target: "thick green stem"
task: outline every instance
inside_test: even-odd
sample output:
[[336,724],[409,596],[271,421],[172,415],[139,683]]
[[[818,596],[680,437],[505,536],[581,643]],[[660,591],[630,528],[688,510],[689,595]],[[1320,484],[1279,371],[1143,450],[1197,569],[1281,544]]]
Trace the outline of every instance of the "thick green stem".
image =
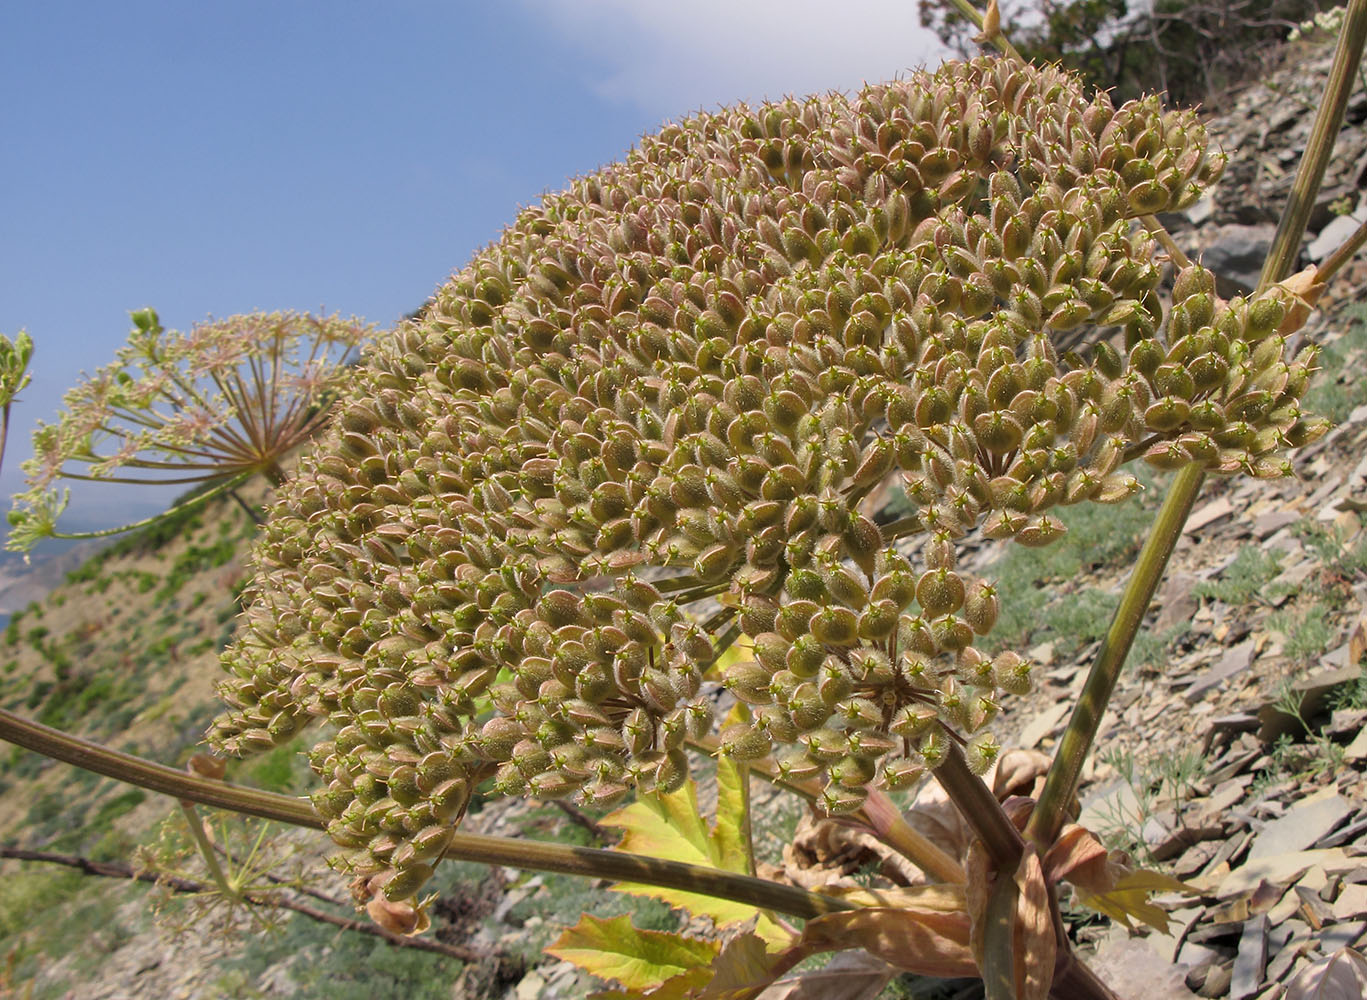
[[998,871],[990,893],[983,926],[984,953],[981,971],[987,1000],[1017,1000],[1015,989],[1015,944],[1014,933],[1019,891],[1010,869],[1003,868]]
[[[1039,802],[1027,828],[1027,834],[1043,851],[1055,840],[1062,826],[1067,806],[1076,793],[1082,767],[1135,636],[1205,477],[1195,465],[1180,470],[1156,519],[1083,688],[1082,695],[1061,741]],[[1367,36],[1367,0],[1350,0],[1330,74],[1309,141],[1260,278],[1259,291],[1286,278],[1294,267],[1307,224],[1338,134]]]
[[1054,842],[1062,826],[1068,803],[1073,799],[1084,762],[1136,634],[1205,477],[1199,466],[1190,465],[1178,472],[1143,547],[1110,626],[1095,659],[1051,767],[1025,833],[1043,850]]
[[[455,834],[445,857],[472,862],[570,874],[694,891],[805,919],[854,908],[851,904],[786,885],[709,868],[613,851],[471,834]],[[44,755],[126,783],[189,801],[304,827],[323,829],[324,825],[305,801],[193,775],[63,733],[0,709],[0,738]]]
[[1314,123],[1275,236],[1261,274],[1259,288],[1264,288],[1287,277],[1295,266],[1304,234],[1342,123],[1347,103],[1355,85],[1355,74],[1360,64],[1367,35],[1367,0],[1350,0],[1347,6],[1335,56]]

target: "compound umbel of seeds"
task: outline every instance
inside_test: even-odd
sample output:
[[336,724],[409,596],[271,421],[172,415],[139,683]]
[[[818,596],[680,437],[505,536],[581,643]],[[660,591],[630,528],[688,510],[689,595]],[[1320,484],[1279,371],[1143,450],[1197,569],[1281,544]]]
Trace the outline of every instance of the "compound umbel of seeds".
[[[257,549],[245,625],[224,656],[226,713],[213,725],[212,742],[234,754],[268,750],[315,721],[332,727],[310,758],[323,784],[312,800],[355,873],[394,901],[413,897],[445,847],[476,783],[490,779],[498,792],[611,804],[635,788],[673,790],[688,773],[685,744],[714,732],[715,679],[746,707],[718,736],[720,751],[740,760],[774,755],[780,773],[817,782],[827,812],[858,809],[869,787],[904,788],[958,740],[980,769],[997,753],[988,728],[1002,694],[1028,690],[1031,666],[1014,652],[987,657],[974,644],[996,621],[999,597],[991,585],[956,572],[956,546],[969,531],[1041,546],[1062,534],[1056,505],[1124,500],[1138,488],[1124,460],[1277,477],[1288,469],[1279,452],[1323,432],[1298,406],[1314,360],[1279,333],[1291,299],[1282,288],[1226,303],[1199,264],[1181,268],[1165,309],[1152,235],[1134,219],[1191,204],[1223,167],[1194,116],[1146,99],[1119,108],[1059,70],[983,58],[859,92],[724,110],[665,126],[625,159],[543,199],[435,294],[424,314],[372,347],[330,431],[282,491]],[[859,509],[869,490],[899,472],[916,514],[884,529]],[[717,668],[719,651],[740,630],[750,639],[751,658]],[[1066,331],[1088,333],[1079,352],[1058,347]]]

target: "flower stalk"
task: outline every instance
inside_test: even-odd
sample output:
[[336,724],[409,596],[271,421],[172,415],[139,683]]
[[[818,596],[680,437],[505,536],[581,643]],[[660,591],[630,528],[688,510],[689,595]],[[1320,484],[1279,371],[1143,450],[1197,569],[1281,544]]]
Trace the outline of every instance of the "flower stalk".
[[[1027,836],[1043,849],[1053,842],[1063,825],[1066,807],[1075,795],[1084,762],[1142,620],[1206,476],[1202,468],[1190,464],[1177,472],[1163,505],[1155,519],[1102,644],[1091,667],[1077,705],[1062,738],[1038,804],[1027,827]],[[1367,0],[1350,0],[1324,96],[1259,281],[1259,292],[1286,278],[1294,266],[1316,196],[1331,156],[1367,37]]]
[[[456,832],[444,854],[449,859],[536,870],[700,892],[805,919],[855,908],[841,900],[774,882],[704,867],[614,851]],[[305,801],[278,794],[234,785],[194,775],[67,734],[0,709],[0,739],[92,772],[180,799],[298,826],[322,830],[325,826]]]

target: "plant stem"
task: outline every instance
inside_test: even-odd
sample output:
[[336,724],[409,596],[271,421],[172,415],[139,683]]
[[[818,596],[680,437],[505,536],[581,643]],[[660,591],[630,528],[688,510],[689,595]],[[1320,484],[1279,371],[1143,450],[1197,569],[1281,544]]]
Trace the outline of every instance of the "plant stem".
[[1180,268],[1185,268],[1191,266],[1191,261],[1176,244],[1161,222],[1153,215],[1140,216],[1140,220],[1149,231],[1151,235],[1155,237],[1169,255],[1173,263]]
[[1317,270],[1317,281],[1328,282],[1367,242],[1367,222],[1362,222],[1349,239],[1320,264]]
[[[984,15],[974,7],[966,0],[951,0],[952,5],[977,26],[981,32],[985,29]],[[997,47],[1002,53],[1024,63],[1024,59],[1000,30],[988,40]]]
[[1019,894],[1011,869],[1000,868],[996,874],[984,916],[984,951],[981,971],[987,1000],[1017,1000],[1015,990],[1015,947],[1014,932]]
[[[116,527],[86,532],[62,532],[54,529],[51,533],[51,537],[70,540],[101,538],[131,531],[154,524],[172,516],[202,505],[215,498],[228,492],[248,479],[252,473],[242,473],[211,489],[165,511],[141,520]],[[66,478],[90,478],[94,481],[100,481],[95,477],[81,477],[70,476]]]
[[1071,719],[1061,739],[1042,792],[1025,833],[1044,851],[1058,837],[1068,806],[1075,794],[1082,767],[1139,627],[1206,475],[1201,468],[1193,463],[1178,471],[1141,551],[1110,626],[1090,670]]
[[[1038,804],[1027,827],[1027,834],[1043,851],[1057,838],[1067,806],[1076,793],[1082,767],[1135,636],[1204,479],[1203,470],[1191,464],[1177,474],[1149,534],[1105,638],[1091,668],[1080,699],[1064,733]],[[1367,0],[1350,0],[1323,99],[1261,276],[1258,291],[1286,277],[1294,267],[1310,214],[1337,136],[1367,35]]]
[[981,779],[970,770],[963,754],[957,743],[950,739],[948,750],[942,763],[935,768],[934,775],[986,848],[996,870],[1006,877],[1015,872],[1025,844],[1020,834],[1005,813],[996,798]]
[[886,793],[878,789],[870,789],[863,806],[856,816],[863,815],[879,840],[900,853],[934,879],[944,883],[963,884],[967,877],[958,862],[910,825]]
[[307,801],[234,785],[188,773],[109,748],[22,718],[0,708],[0,738],[50,758],[133,785],[181,799],[288,824],[322,830],[324,826]]
[[1354,75],[1360,63],[1367,34],[1367,0],[1351,0],[1347,5],[1334,59],[1314,123],[1275,236],[1260,277],[1259,290],[1286,278],[1295,266],[1304,234],[1342,123],[1347,102],[1355,85]]
[[226,877],[193,803],[182,799],[179,804],[185,816],[192,837],[211,877],[221,893],[230,900],[237,901],[241,900],[241,893]]
[[883,526],[881,532],[885,542],[892,542],[907,534],[920,529],[923,525],[919,514],[913,514],[895,520]]
[[[714,869],[614,851],[472,834],[455,834],[446,852],[447,858],[688,890],[768,909],[804,919],[853,908],[849,903],[786,885]],[[324,825],[305,800],[228,784],[190,774],[66,734],[0,709],[0,738],[44,755],[130,784],[186,800],[303,827],[323,829]]]
[[10,419],[11,402],[6,402],[0,412],[0,467],[3,467],[3,460],[7,441]]
[[[289,911],[346,930],[381,938],[392,946],[432,952],[468,962],[476,962],[499,954],[450,944],[428,937],[404,937],[390,932],[369,921],[344,918],[273,892],[247,891],[240,898],[249,905]],[[118,862],[103,862],[79,856],[9,847],[0,845],[0,858],[56,864],[75,869],[90,875],[139,881],[164,887],[176,893],[199,894],[209,891],[209,886],[191,879],[152,871],[136,871],[129,865]]]

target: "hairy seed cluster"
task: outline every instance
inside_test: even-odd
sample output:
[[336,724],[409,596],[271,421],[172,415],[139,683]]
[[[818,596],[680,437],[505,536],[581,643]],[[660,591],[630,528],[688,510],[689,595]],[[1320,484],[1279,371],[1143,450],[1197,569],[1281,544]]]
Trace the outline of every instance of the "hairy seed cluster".
[[[857,809],[869,787],[902,788],[960,739],[981,768],[997,751],[986,727],[1002,695],[1029,689],[1029,663],[974,648],[998,616],[995,588],[956,571],[956,544],[970,530],[1041,546],[1063,533],[1054,506],[1123,500],[1138,488],[1125,460],[1282,475],[1278,451],[1321,432],[1298,408],[1312,358],[1293,359],[1278,330],[1290,300],[1281,290],[1225,304],[1199,265],[1182,270],[1165,316],[1151,236],[1131,219],[1191,203],[1222,167],[1195,118],[1147,99],[1117,108],[1060,71],[980,58],[858,93],[726,110],[667,126],[627,158],[543,200],[437,293],[426,314],[374,348],[330,434],[283,492],[259,545],[246,627],[224,657],[226,711],[211,738],[239,754],[276,746],[316,719],[336,727],[310,757],[325,784],[313,801],[356,871],[394,900],[412,897],[443,850],[475,784],[491,779],[498,791],[612,804],[634,788],[672,790],[687,776],[686,744],[716,729],[706,681],[717,676],[747,708],[746,721],[719,732],[720,751],[743,760],[775,755],[781,773],[818,782],[828,812]],[[866,493],[899,471],[917,513],[884,530],[858,510]],[[1086,325],[1113,328],[1082,354],[1057,350],[1056,334]],[[743,631],[753,658],[717,669],[719,651]]]

